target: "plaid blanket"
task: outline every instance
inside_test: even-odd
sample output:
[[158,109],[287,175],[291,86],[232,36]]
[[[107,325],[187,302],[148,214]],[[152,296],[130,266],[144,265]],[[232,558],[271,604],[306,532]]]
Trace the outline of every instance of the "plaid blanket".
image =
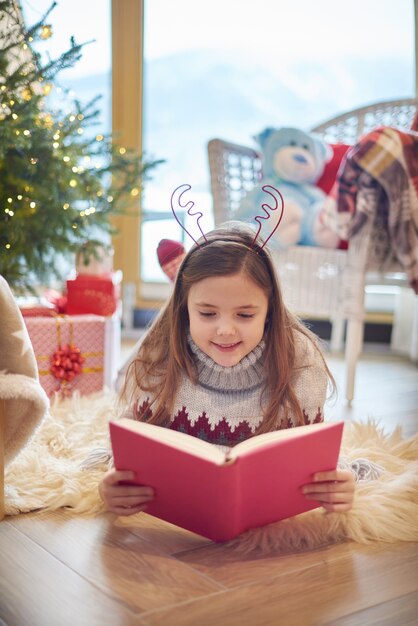
[[[342,239],[349,239],[355,236],[368,220],[373,220],[386,228],[392,250],[403,267],[414,290],[418,294],[418,132],[401,130],[389,127],[380,127],[362,137],[359,142],[348,151],[338,173],[337,222],[340,226],[338,233]],[[356,202],[359,191],[366,199],[369,193],[370,197],[378,198],[378,202]]]

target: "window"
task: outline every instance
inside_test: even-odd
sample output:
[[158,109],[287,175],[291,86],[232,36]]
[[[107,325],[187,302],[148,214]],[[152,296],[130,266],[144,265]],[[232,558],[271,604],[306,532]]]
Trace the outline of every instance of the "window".
[[142,280],[163,282],[165,278],[158,266],[155,251],[159,238],[180,238],[180,230],[168,213],[170,194],[180,183],[192,184],[193,201],[206,213],[206,228],[211,226],[211,206],[206,148],[207,140],[216,137],[251,145],[252,136],[268,126],[292,125],[307,129],[335,115],[376,101],[413,96],[415,92],[414,75],[415,44],[414,37],[414,2],[393,0],[356,0],[343,4],[330,0],[257,0],[213,0],[204,3],[191,0],[146,0],[144,34],[144,149],[156,157],[166,159],[146,188],[144,199],[145,218],[142,227]]
[[[102,96],[96,106],[100,110],[99,127],[93,132],[109,133],[111,129],[111,40],[110,3],[102,0],[91,0],[87,2],[80,0],[71,0],[71,3],[59,2],[45,21],[52,26],[52,35],[47,41],[36,44],[37,51],[44,57],[57,58],[70,47],[70,37],[74,37],[77,44],[88,42],[82,49],[82,58],[72,67],[60,72],[51,94],[52,99],[64,107],[66,106],[65,97],[61,97],[61,88],[70,90],[68,94],[71,100],[77,99],[86,104],[98,95]],[[20,0],[25,23],[30,26],[42,19],[52,4],[52,0]]]
[[[144,216],[141,235],[142,279],[150,288],[151,297],[165,297],[167,280],[158,266],[156,247],[162,237],[179,239],[182,232],[171,216],[169,203],[172,190],[181,183],[191,183],[193,200],[205,214],[204,226],[209,229],[213,225],[206,146],[208,140],[216,136],[252,146],[252,136],[269,125],[292,125],[309,128],[337,114],[375,101],[413,96],[415,92],[414,0],[356,0],[344,5],[333,0],[219,0],[196,2],[192,0],[145,0],[144,45],[144,149],[149,156],[167,160],[153,172],[153,179],[147,183],[143,200]],[[71,87],[74,97],[86,102],[101,93],[101,128],[105,133],[111,131],[111,3],[101,0],[58,2],[48,19],[54,34],[40,49],[55,57],[67,49],[72,34],[78,43],[94,40],[84,47],[81,60],[72,68],[59,73],[59,81],[63,87]],[[26,23],[32,24],[46,12],[53,0],[21,0]]]

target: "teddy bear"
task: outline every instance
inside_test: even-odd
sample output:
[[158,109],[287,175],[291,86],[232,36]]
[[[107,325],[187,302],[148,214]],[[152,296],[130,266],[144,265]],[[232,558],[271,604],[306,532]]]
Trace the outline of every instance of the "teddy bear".
[[314,184],[320,177],[327,162],[332,157],[332,149],[317,135],[292,127],[272,128],[268,127],[255,137],[262,150],[263,156],[263,177],[258,186],[249,192],[242,200],[236,214],[237,219],[250,221],[266,199],[265,194],[262,190],[263,185],[271,185],[279,190],[284,200],[284,211],[282,220],[272,243],[276,243],[278,248],[285,248],[295,244],[333,248],[338,247],[339,237],[326,226],[322,218],[327,206],[327,194]]

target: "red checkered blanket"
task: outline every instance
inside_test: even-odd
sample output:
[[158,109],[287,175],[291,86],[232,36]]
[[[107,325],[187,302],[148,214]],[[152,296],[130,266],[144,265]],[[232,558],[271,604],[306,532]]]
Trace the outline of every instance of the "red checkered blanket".
[[[379,223],[385,224],[392,249],[405,271],[412,286],[418,294],[418,132],[401,130],[389,127],[380,127],[362,137],[359,142],[348,151],[338,173],[337,222],[340,226],[339,235],[344,239],[353,238],[368,220],[379,218]],[[377,190],[379,202],[372,203],[372,208],[365,202],[356,202],[360,189],[366,198],[368,189],[375,198]]]

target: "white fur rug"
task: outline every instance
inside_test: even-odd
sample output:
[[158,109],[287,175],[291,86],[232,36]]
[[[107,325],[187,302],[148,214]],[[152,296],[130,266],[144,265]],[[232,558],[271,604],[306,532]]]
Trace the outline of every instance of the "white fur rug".
[[[388,435],[373,422],[365,423],[346,423],[344,431],[342,454],[349,461],[364,457],[383,467],[384,471],[378,479],[358,483],[354,506],[350,512],[343,514],[327,513],[319,509],[246,533],[231,543],[239,546],[240,551],[259,551],[307,549],[332,542],[350,540],[362,543],[373,541],[393,542],[398,540],[418,541],[418,434],[408,439],[402,439],[400,429]],[[48,415],[29,443],[6,469],[5,484],[6,514],[11,515],[36,510],[53,510],[63,507],[69,507],[74,514],[96,514],[104,510],[97,489],[99,480],[108,467],[106,462],[84,470],[82,464],[93,450],[102,447],[109,448],[108,422],[116,413],[116,396],[112,393],[100,393],[85,397],[76,394],[71,398],[55,401]]]

